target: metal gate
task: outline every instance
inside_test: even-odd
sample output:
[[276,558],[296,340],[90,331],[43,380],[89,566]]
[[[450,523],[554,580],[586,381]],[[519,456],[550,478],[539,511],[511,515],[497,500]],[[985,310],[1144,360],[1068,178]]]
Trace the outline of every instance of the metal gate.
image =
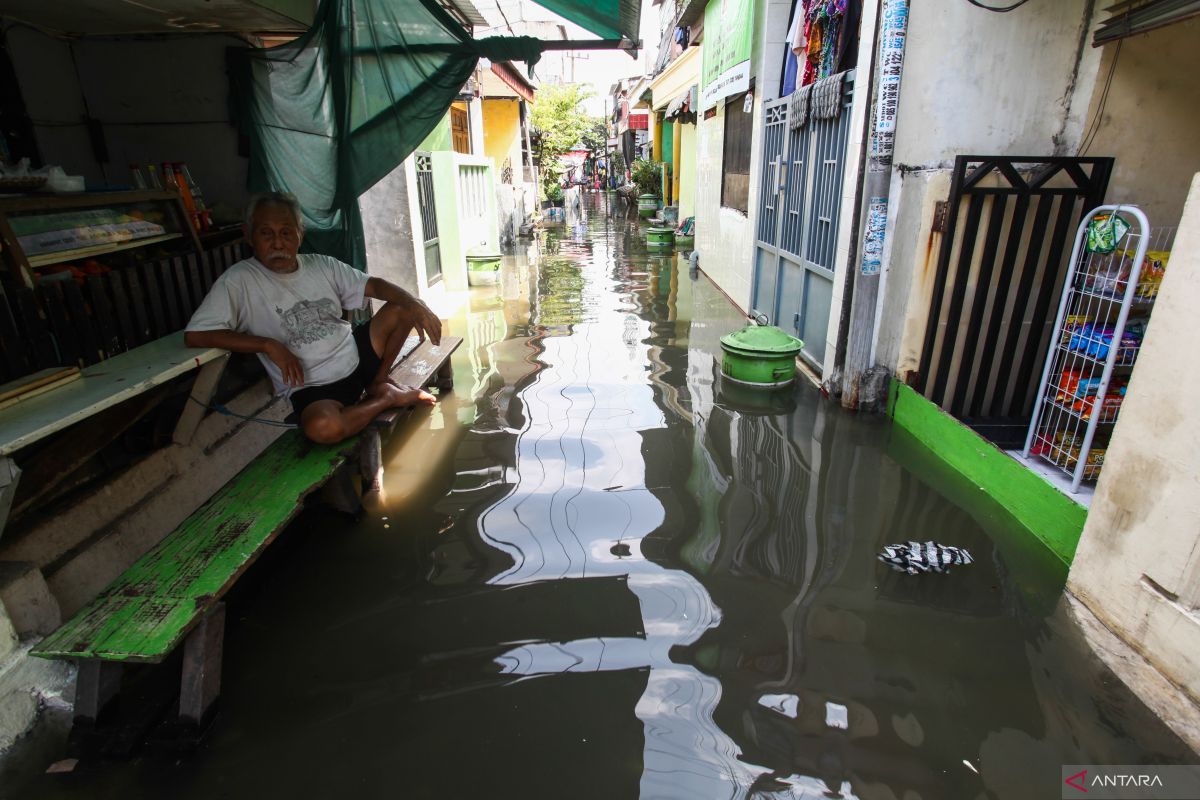
[[792,129],[788,122],[790,96],[765,104],[764,139],[751,307],[754,314],[765,316],[770,323],[791,331],[805,342],[801,356],[819,369],[824,358],[833,286],[834,270],[845,161],[854,86],[854,71],[846,72],[843,78],[840,115],[827,119],[810,118],[805,125]]
[[909,380],[928,398],[1003,447],[1023,442],[1069,257],[1072,237],[1083,214],[1102,203],[1113,164],[1113,158],[958,156],[954,167],[919,372]]
[[419,207],[422,226],[422,233],[425,258],[427,284],[431,285],[442,277],[437,216],[434,198],[431,154],[427,152],[419,152],[415,154]]

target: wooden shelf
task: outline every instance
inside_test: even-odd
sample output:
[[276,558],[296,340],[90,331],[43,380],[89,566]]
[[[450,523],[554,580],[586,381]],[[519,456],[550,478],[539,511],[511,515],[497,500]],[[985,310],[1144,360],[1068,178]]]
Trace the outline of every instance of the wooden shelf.
[[172,240],[182,238],[182,234],[176,233],[170,233],[156,236],[146,237],[125,241],[28,256],[28,262],[32,268],[71,261]]

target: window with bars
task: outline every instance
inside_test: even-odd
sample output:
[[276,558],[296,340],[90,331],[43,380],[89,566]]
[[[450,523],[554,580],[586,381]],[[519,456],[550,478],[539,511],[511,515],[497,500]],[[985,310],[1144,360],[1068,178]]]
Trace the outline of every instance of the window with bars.
[[743,110],[746,92],[733,97],[726,103],[724,111],[724,127],[721,200],[722,206],[738,210],[744,214],[748,213],[750,163],[751,159],[752,113]]

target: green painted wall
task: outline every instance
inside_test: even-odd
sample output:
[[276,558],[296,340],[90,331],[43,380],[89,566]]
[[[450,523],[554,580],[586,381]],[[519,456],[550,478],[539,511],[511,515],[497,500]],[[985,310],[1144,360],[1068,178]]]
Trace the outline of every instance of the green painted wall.
[[1036,474],[1003,452],[906,385],[893,380],[889,396],[888,414],[896,424],[907,431],[944,463],[960,473],[998,503],[1063,562],[1069,565],[1074,555],[1086,518],[1086,510]]
[[688,217],[695,215],[696,169],[696,126],[692,124],[684,124],[681,129],[680,169],[679,210],[679,218],[681,222]]
[[453,151],[449,109],[446,114],[438,124],[421,143],[417,148],[418,151]]

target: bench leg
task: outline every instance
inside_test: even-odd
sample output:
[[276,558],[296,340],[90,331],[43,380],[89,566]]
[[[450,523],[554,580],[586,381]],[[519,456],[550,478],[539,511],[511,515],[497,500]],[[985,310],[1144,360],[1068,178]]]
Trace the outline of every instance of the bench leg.
[[225,603],[216,604],[189,635],[184,648],[179,714],[180,722],[199,725],[220,693],[221,669],[225,615]]
[[452,390],[454,385],[453,368],[448,358],[438,370],[435,376],[435,384],[440,392],[447,392]]
[[382,497],[383,483],[382,448],[381,434],[377,426],[372,425],[367,427],[361,434],[359,449],[359,467],[362,481],[363,501],[364,505],[377,506]]
[[323,499],[335,510],[357,518],[362,511],[362,505],[354,484],[353,477],[354,467],[350,464],[345,464],[336,470],[324,488],[322,493]]
[[95,723],[104,709],[117,693],[119,689],[123,664],[116,662],[93,660],[79,660],[76,681],[74,716],[76,723]]

